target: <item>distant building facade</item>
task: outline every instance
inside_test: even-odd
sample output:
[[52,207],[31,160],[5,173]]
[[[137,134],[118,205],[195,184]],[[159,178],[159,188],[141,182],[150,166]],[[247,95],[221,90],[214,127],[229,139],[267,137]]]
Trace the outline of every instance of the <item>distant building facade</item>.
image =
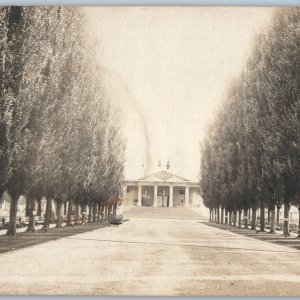
[[163,207],[203,207],[203,202],[200,194],[199,183],[188,180],[166,171],[161,171],[156,173],[155,173],[137,180],[130,180],[126,181],[126,195],[125,203],[128,205],[144,206]]

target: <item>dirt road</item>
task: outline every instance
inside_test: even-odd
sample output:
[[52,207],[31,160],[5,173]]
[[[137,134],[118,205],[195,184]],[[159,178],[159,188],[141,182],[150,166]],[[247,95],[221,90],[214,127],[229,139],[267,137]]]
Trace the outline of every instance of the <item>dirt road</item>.
[[189,210],[161,209],[156,212],[152,209],[143,208],[130,211],[125,217],[130,219],[118,227],[108,227],[0,255],[1,276],[0,294],[78,295],[300,295],[300,272],[299,251],[246,237],[207,226],[198,220],[196,212]]

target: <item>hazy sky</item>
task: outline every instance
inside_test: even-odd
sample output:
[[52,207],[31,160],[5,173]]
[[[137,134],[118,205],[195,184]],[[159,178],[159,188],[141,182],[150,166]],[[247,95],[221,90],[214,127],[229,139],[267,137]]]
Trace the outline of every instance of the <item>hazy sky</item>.
[[127,139],[126,164],[126,179],[135,179],[162,169],[157,167],[159,158],[164,166],[169,159],[171,165],[171,171],[188,179],[197,180],[200,160],[199,145],[207,126],[224,94],[231,79],[238,74],[251,49],[252,42],[256,34],[267,26],[273,11],[273,8],[225,7],[91,7],[86,9],[90,29],[99,49],[97,58],[103,67],[105,84],[108,95],[119,104],[123,115],[123,129]]

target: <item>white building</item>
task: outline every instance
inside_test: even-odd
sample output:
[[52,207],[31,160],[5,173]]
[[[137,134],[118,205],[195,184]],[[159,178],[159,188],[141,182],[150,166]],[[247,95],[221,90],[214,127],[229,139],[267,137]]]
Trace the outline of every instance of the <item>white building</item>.
[[161,171],[156,173],[155,173],[137,180],[130,180],[126,181],[126,191],[125,204],[130,205],[144,206],[163,207],[203,207],[203,202],[199,192],[199,183],[188,180],[173,174],[166,171]]

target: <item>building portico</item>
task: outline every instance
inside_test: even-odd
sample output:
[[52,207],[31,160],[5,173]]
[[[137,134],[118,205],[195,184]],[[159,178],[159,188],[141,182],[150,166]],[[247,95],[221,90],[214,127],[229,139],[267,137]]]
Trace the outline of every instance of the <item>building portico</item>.
[[127,202],[131,202],[139,206],[168,207],[174,207],[178,206],[185,207],[198,207],[202,204],[202,200],[199,194],[199,183],[190,181],[166,171],[162,171],[136,180],[126,181],[127,195]]

